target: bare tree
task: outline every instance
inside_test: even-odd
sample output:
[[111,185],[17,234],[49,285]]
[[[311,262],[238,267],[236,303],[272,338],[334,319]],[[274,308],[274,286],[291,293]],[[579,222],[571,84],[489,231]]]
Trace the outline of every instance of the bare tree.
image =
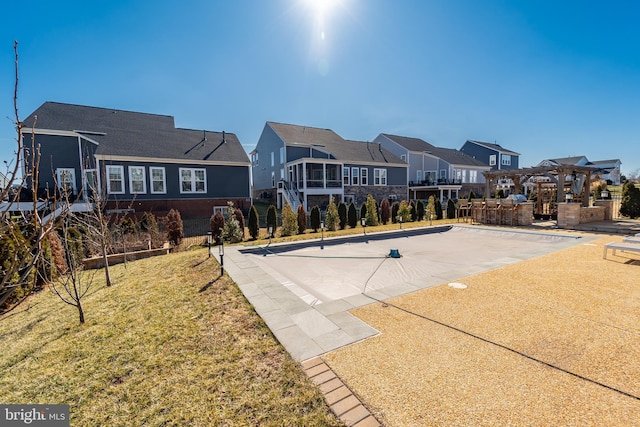
[[66,214],[59,217],[58,224],[63,237],[61,240],[64,248],[65,258],[68,268],[66,274],[61,275],[51,283],[51,289],[63,302],[76,308],[78,312],[79,320],[81,324],[85,322],[85,314],[83,304],[83,299],[91,287],[97,270],[88,270],[84,268],[83,259],[85,258],[83,237],[88,235],[86,227],[86,216],[82,215],[76,215],[71,212],[67,212]]
[[[4,201],[0,210],[0,276],[0,310],[15,308],[28,297],[35,288],[37,267],[41,260],[43,242],[52,227],[52,223],[44,223],[40,215],[41,204],[38,200],[38,173],[40,158],[39,148],[36,144],[33,129],[30,145],[25,145],[23,138],[23,124],[19,118],[18,103],[18,85],[19,81],[18,62],[18,41],[14,45],[15,69],[15,78],[13,104],[13,117],[12,122],[15,126],[17,135],[13,161],[6,162],[5,173],[7,184],[4,188],[0,188],[0,201]],[[29,209],[25,209],[20,197],[24,193],[29,194],[26,183],[29,182],[31,203]],[[12,212],[20,212],[20,215],[11,215]],[[21,168],[23,173],[20,177]]]

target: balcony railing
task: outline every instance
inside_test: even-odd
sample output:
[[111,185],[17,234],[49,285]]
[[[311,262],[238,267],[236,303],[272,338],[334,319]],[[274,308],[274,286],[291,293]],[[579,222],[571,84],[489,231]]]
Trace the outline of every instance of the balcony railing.
[[[321,180],[307,180],[306,184],[307,188],[323,188],[325,184],[325,181]],[[326,187],[329,188],[341,188],[342,186],[342,181],[340,180],[326,180]]]

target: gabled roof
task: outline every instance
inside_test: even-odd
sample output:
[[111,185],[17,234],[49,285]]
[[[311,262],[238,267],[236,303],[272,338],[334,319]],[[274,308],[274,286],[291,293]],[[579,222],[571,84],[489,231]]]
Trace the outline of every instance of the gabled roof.
[[430,150],[431,154],[443,160],[452,165],[464,166],[477,167],[482,167],[489,170],[489,166],[482,162],[468,155],[463,153],[459,150],[446,148],[435,147]]
[[475,144],[495,151],[502,152],[500,153],[511,155],[518,156],[521,154],[507,149],[506,149],[498,144],[479,141],[473,140],[467,140],[467,142]]
[[395,142],[410,151],[422,152],[423,151],[430,151],[431,149],[436,147],[429,143],[421,139],[388,134],[382,134],[382,135]]
[[551,162],[558,165],[563,164],[575,165],[576,164],[581,160],[589,160],[584,156],[573,156],[571,157],[559,158],[551,159],[547,159],[547,161]]
[[376,143],[346,140],[332,130],[312,127],[272,122],[266,122],[288,146],[312,146],[329,153],[336,159],[345,162],[381,163],[406,164],[402,160]]
[[235,134],[218,132],[175,128],[173,116],[169,116],[53,102],[45,102],[24,121],[26,132],[30,132],[32,125],[37,130],[62,131],[75,132],[99,143],[95,155],[110,156],[141,157],[173,160],[250,163],[248,157],[240,142]]
[[621,163],[620,159],[611,159],[607,160],[601,160],[589,162],[590,163],[597,166],[604,165],[616,165],[617,163]]

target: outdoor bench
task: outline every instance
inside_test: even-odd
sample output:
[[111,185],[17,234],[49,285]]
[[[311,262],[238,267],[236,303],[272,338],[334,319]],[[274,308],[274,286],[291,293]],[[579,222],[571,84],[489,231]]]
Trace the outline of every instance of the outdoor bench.
[[628,242],[612,242],[604,245],[603,259],[606,259],[607,251],[612,248],[613,252],[614,256],[617,250],[627,251],[640,252],[640,243]]

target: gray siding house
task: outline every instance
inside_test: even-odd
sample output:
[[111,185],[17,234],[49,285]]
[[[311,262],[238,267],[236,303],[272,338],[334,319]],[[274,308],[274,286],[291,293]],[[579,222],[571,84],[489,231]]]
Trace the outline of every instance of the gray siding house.
[[374,141],[408,163],[407,176],[411,198],[427,198],[433,194],[441,200],[448,198],[458,198],[460,192],[481,191],[484,187],[485,180],[483,172],[490,169],[487,165],[455,149],[437,147],[421,139],[417,138],[385,134],[379,134]]
[[540,162],[538,166],[572,165],[581,166],[590,166],[594,168],[594,172],[592,174],[592,179],[602,179],[607,181],[612,185],[621,185],[621,166],[622,162],[618,159],[614,159],[593,161],[589,161],[585,155],[562,158],[546,159]]
[[467,140],[463,145],[460,151],[467,155],[488,165],[494,170],[511,169],[519,169],[519,159],[520,153],[515,152],[504,148],[497,144],[472,140]]
[[183,217],[209,217],[216,208],[223,208],[229,200],[242,209],[248,209],[251,203],[250,184],[250,163],[246,153],[236,136],[231,133],[176,128],[172,116],[160,115],[52,102],[45,102],[24,121],[25,142],[33,137],[40,148],[41,158],[39,168],[38,192],[42,199],[64,190],[75,203],[75,210],[90,209],[94,194],[98,191],[106,197],[108,210],[122,209],[131,212],[152,212],[161,216],[173,208],[178,209]]
[[406,164],[399,158],[383,148],[379,144],[346,140],[330,129],[326,129],[271,122],[267,121],[255,149],[251,153],[254,190],[254,198],[275,203],[280,208],[286,200],[295,210],[301,203],[307,211],[315,204],[324,209],[332,196],[336,202],[345,201],[361,204],[370,193],[378,202],[384,198],[403,199],[407,197]]

